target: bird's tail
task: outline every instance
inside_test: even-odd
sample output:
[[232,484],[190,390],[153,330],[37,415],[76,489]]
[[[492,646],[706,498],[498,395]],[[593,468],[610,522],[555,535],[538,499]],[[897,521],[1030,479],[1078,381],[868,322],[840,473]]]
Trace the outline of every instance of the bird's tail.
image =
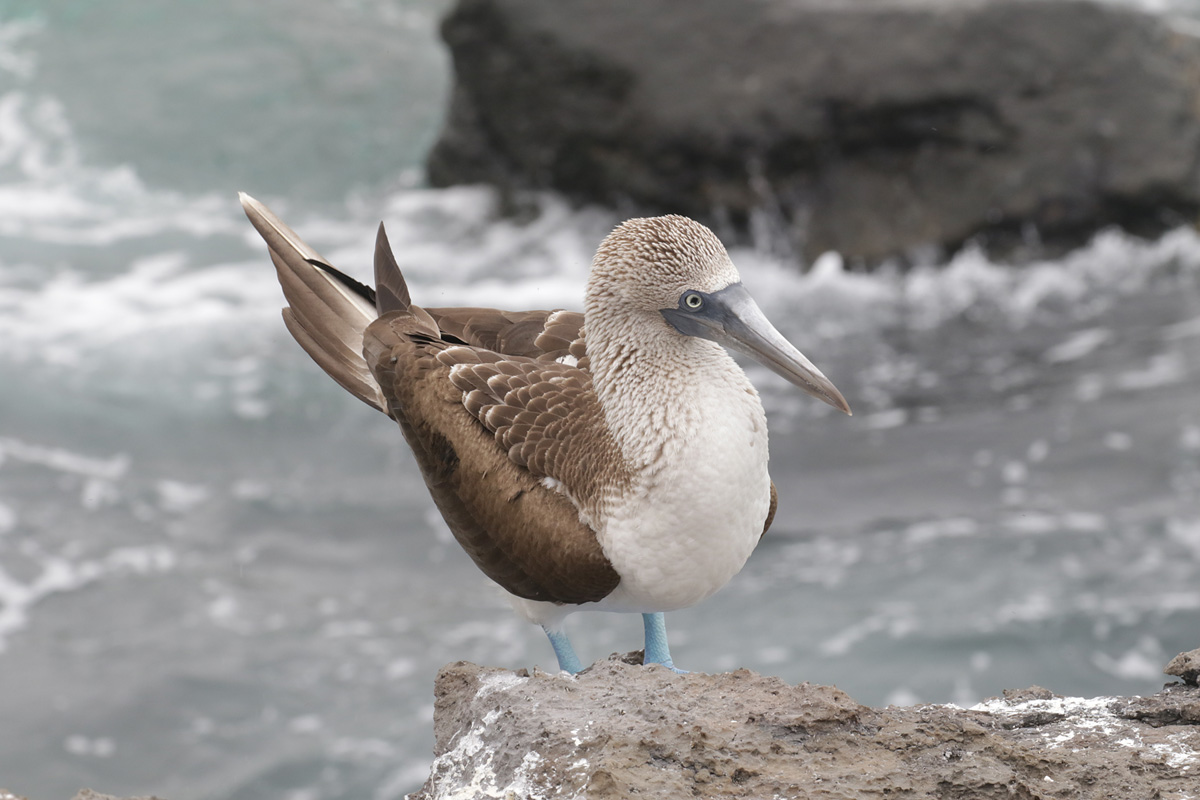
[[[288,305],[282,312],[286,327],[299,344],[327,374],[349,392],[372,407],[388,414],[387,403],[363,356],[364,331],[378,316],[375,291],[334,268],[263,204],[242,192],[239,198],[248,218],[266,242]],[[392,308],[408,305],[408,293],[400,277],[398,285],[393,277],[385,289],[387,304]]]

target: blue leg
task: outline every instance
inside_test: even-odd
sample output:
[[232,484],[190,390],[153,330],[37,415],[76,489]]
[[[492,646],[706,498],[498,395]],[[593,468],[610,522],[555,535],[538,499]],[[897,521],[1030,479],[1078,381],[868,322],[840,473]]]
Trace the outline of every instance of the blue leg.
[[582,665],[575,652],[565,632],[560,628],[552,629],[546,626],[542,626],[554,650],[560,669],[571,674],[576,674],[582,669]]
[[665,615],[661,612],[643,614],[645,634],[644,664],[661,664],[680,674],[686,674],[686,670],[681,670],[675,667],[670,655],[665,626]]

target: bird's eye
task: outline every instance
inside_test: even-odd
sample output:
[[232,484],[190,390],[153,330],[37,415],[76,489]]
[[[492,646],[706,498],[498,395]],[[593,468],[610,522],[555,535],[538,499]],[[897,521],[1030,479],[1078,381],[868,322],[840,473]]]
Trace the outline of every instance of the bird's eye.
[[687,292],[683,298],[683,303],[685,307],[691,310],[699,310],[703,305],[703,298],[699,293],[693,292]]

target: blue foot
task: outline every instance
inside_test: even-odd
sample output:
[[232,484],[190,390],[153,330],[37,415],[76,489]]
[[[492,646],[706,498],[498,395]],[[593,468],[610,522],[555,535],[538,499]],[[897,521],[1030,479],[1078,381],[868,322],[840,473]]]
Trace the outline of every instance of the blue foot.
[[687,674],[687,671],[676,668],[670,655],[665,626],[665,615],[661,612],[643,614],[645,633],[644,664],[660,664],[679,674]]
[[582,669],[582,665],[575,652],[565,632],[558,628],[553,629],[542,626],[554,650],[560,669],[571,674],[576,674]]

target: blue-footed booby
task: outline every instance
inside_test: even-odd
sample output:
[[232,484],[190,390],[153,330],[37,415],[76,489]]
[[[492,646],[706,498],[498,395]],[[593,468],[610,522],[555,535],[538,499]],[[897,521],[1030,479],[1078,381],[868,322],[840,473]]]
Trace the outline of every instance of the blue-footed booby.
[[242,193],[243,208],[269,248],[288,306],[282,313],[287,329],[322,369],[354,396],[396,420],[411,448],[434,501],[458,542],[483,572],[511,595],[517,612],[546,631],[561,669],[574,673],[582,668],[562,626],[568,613],[588,609],[642,613],[645,625],[644,661],[673,668],[662,613],[694,605],[723,587],[741,569],[774,517],[778,496],[769,474],[766,416],[756,390],[722,345],[747,354],[812,395],[848,414],[851,410],[835,386],[770,324],[744,286],[723,245],[707,227],[679,215],[632,219],[618,226],[598,247],[587,284],[583,312],[421,307],[413,303],[381,224],[376,241],[374,290],[332,267],[260,202]]

